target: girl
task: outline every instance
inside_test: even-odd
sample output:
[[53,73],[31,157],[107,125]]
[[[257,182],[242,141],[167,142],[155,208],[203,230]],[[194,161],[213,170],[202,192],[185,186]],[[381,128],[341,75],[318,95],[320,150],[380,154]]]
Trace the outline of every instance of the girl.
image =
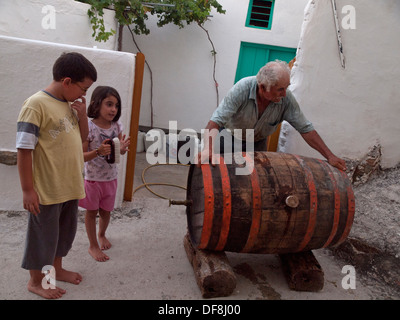
[[[106,250],[110,248],[111,244],[105,236],[105,233],[110,220],[110,212],[114,209],[114,205],[117,187],[117,166],[115,163],[111,164],[106,161],[105,156],[111,154],[111,145],[107,144],[108,140],[118,137],[120,141],[120,154],[125,154],[128,150],[130,139],[122,135],[122,124],[118,121],[121,114],[121,100],[119,94],[114,88],[106,86],[98,86],[93,92],[90,104],[87,111],[88,117],[93,118],[89,123],[89,134],[87,140],[83,143],[83,147],[85,166],[85,186],[86,198],[80,200],[79,205],[86,209],[85,222],[86,229],[89,240],[89,253],[95,260],[103,262],[110,258],[101,250]],[[99,223],[98,242],[96,235],[96,217],[98,212],[99,214]]]

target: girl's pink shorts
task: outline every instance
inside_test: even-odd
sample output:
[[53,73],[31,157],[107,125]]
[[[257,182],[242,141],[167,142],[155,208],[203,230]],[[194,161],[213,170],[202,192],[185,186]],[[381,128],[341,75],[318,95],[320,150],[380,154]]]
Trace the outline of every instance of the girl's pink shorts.
[[85,186],[86,198],[79,200],[79,206],[84,208],[88,210],[95,210],[102,209],[106,211],[112,211],[114,208],[116,194],[117,188],[117,179],[110,181],[91,181],[85,180]]

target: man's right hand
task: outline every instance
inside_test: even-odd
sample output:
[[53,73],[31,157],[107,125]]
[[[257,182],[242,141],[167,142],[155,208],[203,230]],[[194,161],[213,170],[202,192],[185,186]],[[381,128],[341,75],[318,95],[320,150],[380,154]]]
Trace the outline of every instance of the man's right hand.
[[200,167],[202,163],[203,164],[207,164],[211,163],[212,166],[215,166],[219,159],[219,155],[214,154],[213,151],[212,146],[217,135],[218,135],[219,129],[219,125],[216,123],[210,120],[207,125],[204,131],[204,137],[203,135],[204,143],[204,147],[202,151],[198,154],[196,166]]
[[219,157],[219,155],[213,154],[215,153],[209,151],[208,148],[204,148],[204,150],[198,153],[197,161],[196,166],[199,167],[203,164],[210,164],[213,166],[218,163]]

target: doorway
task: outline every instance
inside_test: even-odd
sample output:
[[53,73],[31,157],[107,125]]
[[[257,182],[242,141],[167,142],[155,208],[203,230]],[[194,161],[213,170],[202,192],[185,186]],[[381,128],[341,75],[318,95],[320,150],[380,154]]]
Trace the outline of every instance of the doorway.
[[295,57],[296,53],[296,48],[290,48],[267,45],[252,43],[245,42],[241,42],[238,64],[235,79],[235,83],[244,77],[256,75],[260,68],[270,61],[279,60],[285,61],[288,63]]

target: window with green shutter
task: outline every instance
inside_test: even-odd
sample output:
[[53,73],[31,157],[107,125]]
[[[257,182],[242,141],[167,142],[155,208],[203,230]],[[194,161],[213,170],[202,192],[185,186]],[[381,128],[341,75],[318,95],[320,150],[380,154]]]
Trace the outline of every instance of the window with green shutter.
[[266,29],[270,30],[272,25],[272,20],[274,5],[275,0],[250,0],[248,12],[246,22],[246,26],[249,27],[259,28]]

